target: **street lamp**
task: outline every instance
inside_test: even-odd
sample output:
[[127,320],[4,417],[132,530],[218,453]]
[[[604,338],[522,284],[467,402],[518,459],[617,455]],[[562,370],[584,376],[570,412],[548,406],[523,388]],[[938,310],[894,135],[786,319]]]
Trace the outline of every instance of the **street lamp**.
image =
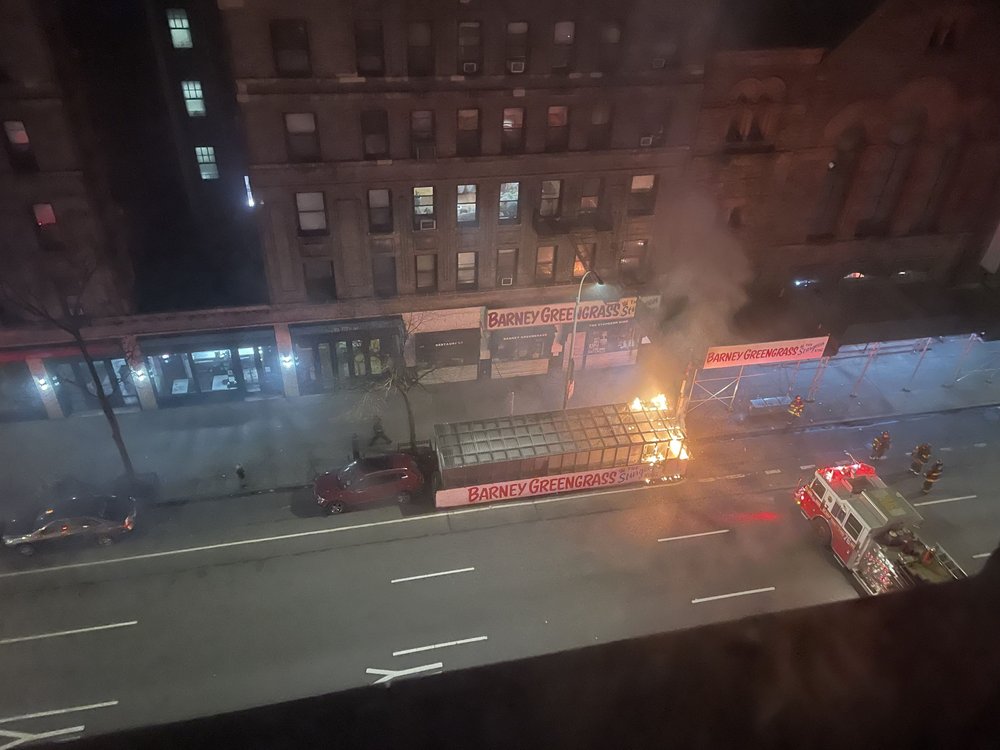
[[568,405],[570,384],[573,380],[575,366],[573,356],[573,352],[577,328],[578,313],[581,300],[583,286],[588,276],[593,275],[599,287],[604,285],[603,280],[597,272],[593,270],[587,270],[581,278],[576,299],[573,315],[573,324],[571,336],[569,341],[568,354],[569,359],[567,367],[567,372],[564,385],[563,402],[562,409],[565,411]]

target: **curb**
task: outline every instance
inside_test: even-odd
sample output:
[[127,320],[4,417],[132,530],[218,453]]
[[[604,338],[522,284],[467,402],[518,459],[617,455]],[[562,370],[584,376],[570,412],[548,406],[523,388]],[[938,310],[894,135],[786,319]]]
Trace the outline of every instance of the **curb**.
[[298,484],[251,490],[242,490],[230,493],[213,495],[167,498],[154,500],[149,503],[154,506],[177,507],[192,503],[215,501],[249,497],[282,492],[289,492],[311,487],[313,483]]

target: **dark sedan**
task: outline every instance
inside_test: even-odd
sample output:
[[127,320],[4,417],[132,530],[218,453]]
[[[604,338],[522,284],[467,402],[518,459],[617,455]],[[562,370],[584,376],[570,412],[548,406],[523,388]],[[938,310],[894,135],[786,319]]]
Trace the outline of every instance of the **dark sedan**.
[[54,502],[38,511],[21,514],[3,524],[2,533],[3,545],[27,556],[34,554],[37,549],[64,542],[71,539],[83,540],[92,539],[102,546],[110,544],[118,538],[134,530],[136,515],[136,503],[132,497],[104,496],[87,496]]

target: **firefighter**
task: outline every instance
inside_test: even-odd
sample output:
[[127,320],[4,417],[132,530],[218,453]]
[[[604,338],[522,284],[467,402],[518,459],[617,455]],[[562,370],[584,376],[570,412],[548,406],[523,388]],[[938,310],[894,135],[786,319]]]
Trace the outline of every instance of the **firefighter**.
[[928,443],[923,443],[916,446],[912,453],[912,461],[909,471],[918,477],[922,474],[924,467],[930,459],[932,448]]
[[800,395],[796,395],[788,408],[788,413],[797,418],[802,416],[805,404],[801,396]]
[[922,489],[922,494],[927,494],[942,475],[943,471],[943,461],[937,460],[924,476],[924,481]]
[[890,446],[891,441],[889,431],[883,431],[882,433],[874,438],[872,442],[872,449],[871,460],[878,460],[883,459]]

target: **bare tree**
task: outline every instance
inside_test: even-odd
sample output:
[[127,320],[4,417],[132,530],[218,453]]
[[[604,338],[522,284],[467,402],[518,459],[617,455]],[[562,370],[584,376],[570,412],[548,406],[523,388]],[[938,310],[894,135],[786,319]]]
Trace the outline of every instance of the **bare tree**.
[[95,396],[107,421],[130,487],[136,484],[135,469],[123,438],[117,418],[82,331],[90,322],[83,312],[81,303],[97,272],[97,266],[92,263],[83,264],[66,261],[49,276],[53,293],[47,296],[39,286],[13,277],[5,272],[0,279],[0,303],[26,321],[51,325],[66,333],[80,352],[90,379],[90,384],[70,382]]

